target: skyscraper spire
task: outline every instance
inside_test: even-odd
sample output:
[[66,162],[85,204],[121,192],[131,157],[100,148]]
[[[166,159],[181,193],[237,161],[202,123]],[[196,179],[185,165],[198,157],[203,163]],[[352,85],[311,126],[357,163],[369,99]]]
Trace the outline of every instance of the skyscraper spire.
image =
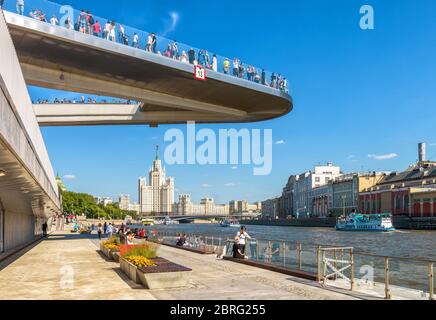
[[156,145],[156,156],[155,160],[159,160],[159,145]]

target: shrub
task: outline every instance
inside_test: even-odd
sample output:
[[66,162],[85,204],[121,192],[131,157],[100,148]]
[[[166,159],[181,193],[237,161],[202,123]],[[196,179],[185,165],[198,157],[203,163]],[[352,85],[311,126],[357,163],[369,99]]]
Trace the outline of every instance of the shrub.
[[125,257],[125,259],[134,265],[139,268],[149,267],[156,266],[156,264],[152,261],[149,259],[142,256],[137,256],[133,255],[131,256]]
[[123,257],[140,256],[148,259],[152,259],[157,257],[157,252],[158,246],[155,244],[148,243],[144,245],[126,246],[122,246],[121,250],[121,254]]
[[109,250],[118,251],[120,250],[120,246],[114,243],[107,243],[109,244],[104,244],[104,247]]
[[118,246],[120,245],[120,239],[116,236],[112,236],[112,237],[105,241],[103,244],[104,245],[114,244]]

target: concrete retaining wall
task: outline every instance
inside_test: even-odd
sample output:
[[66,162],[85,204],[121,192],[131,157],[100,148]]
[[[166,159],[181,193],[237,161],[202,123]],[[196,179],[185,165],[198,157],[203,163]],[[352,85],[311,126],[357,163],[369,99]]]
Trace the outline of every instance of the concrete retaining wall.
[[0,134],[2,138],[15,152],[20,158],[27,168],[54,203],[59,203],[58,187],[57,186],[54,173],[32,105],[24,79],[19,61],[2,12],[0,10],[0,83],[2,103],[2,110],[0,110]]
[[19,245],[25,243],[32,241],[35,237],[35,218],[33,215],[26,213],[21,213],[6,211],[5,214],[5,226],[6,226],[4,234],[4,247],[5,251],[9,251]]
[[3,209],[0,225],[2,229],[0,233],[0,254],[21,246],[34,240],[36,235],[42,233],[42,225],[54,211],[60,211],[60,201],[58,188],[55,179],[54,173],[33,108],[24,79],[19,61],[2,11],[0,11],[0,168],[6,171],[6,175],[0,178],[0,199]]

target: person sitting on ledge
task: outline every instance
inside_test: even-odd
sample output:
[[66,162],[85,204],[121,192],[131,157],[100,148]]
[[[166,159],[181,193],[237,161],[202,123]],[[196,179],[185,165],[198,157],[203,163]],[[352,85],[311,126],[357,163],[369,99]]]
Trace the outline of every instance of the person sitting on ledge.
[[126,244],[127,245],[134,245],[134,241],[135,235],[132,231],[128,231],[125,238]]
[[183,236],[181,235],[183,234],[179,234],[177,238],[176,245],[179,246],[183,246],[185,241],[183,240],[185,240]]
[[237,235],[234,240],[234,243],[232,251],[233,253],[233,258],[236,259],[246,259],[249,258],[245,256],[241,251],[239,243],[239,238]]

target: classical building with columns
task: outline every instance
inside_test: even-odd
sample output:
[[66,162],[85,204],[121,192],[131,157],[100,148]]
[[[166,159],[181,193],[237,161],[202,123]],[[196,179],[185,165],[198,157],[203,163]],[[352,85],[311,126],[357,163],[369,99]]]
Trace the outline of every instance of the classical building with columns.
[[159,215],[172,214],[174,202],[174,193],[175,189],[174,184],[174,179],[171,177],[166,177],[166,173],[159,158],[158,147],[156,147],[156,157],[153,163],[153,165],[149,172],[149,182],[145,177],[139,178],[139,203],[140,215]]
[[173,211],[174,215],[186,216],[189,215],[199,216],[214,215],[220,215],[224,216],[229,215],[229,205],[216,205],[213,198],[205,198],[201,199],[200,204],[193,204],[191,201],[191,196],[188,194],[179,195],[179,201],[174,206]]

